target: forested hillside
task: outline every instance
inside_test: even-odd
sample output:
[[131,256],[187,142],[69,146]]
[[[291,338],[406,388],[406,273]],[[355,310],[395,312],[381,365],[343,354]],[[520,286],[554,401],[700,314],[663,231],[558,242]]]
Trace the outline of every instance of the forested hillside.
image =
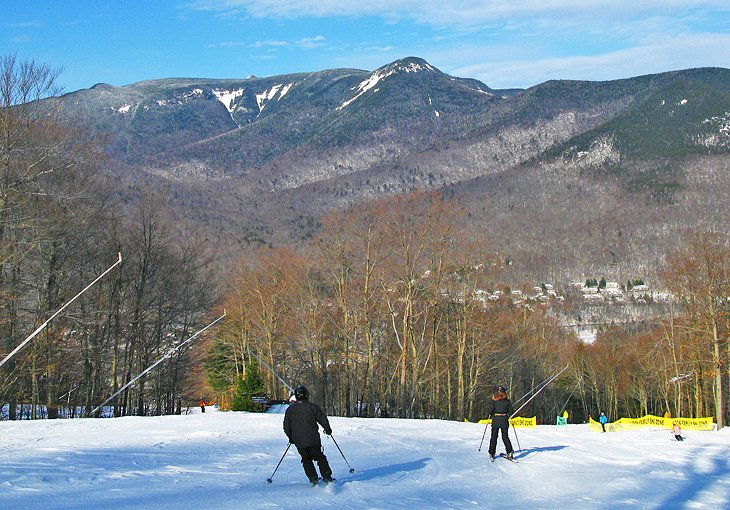
[[[241,80],[165,79],[114,87],[105,84],[59,96],[55,69],[9,57],[2,59],[0,226],[1,333],[0,401],[9,403],[9,415],[93,414],[110,397],[113,415],[173,413],[202,395],[226,406],[259,388],[246,375],[261,374],[261,391],[274,400],[288,397],[285,381],[309,384],[331,414],[478,419],[496,384],[507,384],[515,394],[528,393],[568,366],[527,412],[547,421],[566,404],[578,420],[607,408],[616,414],[713,414],[720,425],[727,419],[728,363],[728,223],[730,72],[723,69],[695,69],[609,82],[552,81],[524,90],[498,91],[476,81],[448,76],[421,59],[405,58],[370,72],[346,69]],[[599,316],[595,343],[580,343],[571,322],[583,322],[592,305],[567,295],[567,286],[593,278],[611,281],[613,292],[626,282],[644,282],[664,296],[663,308],[651,308],[651,292],[630,304],[645,307],[625,322]],[[44,321],[118,258],[124,261],[46,327]],[[225,319],[200,342],[183,344],[225,310]],[[42,332],[18,354],[11,353],[41,324]],[[156,371],[136,379],[159,360]]]

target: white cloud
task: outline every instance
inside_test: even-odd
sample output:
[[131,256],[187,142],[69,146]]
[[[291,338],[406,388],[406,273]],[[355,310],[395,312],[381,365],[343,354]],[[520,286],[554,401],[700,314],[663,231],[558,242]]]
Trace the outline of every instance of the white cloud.
[[197,9],[242,14],[260,18],[284,18],[380,16],[390,21],[401,19],[411,19],[421,23],[442,27],[459,25],[470,26],[507,19],[544,18],[555,18],[593,16],[601,18],[630,18],[639,14],[658,13],[669,16],[674,11],[686,11],[692,9],[717,9],[730,12],[730,4],[725,0],[646,0],[642,1],[610,0],[463,0],[459,2],[445,2],[441,0],[371,0],[365,1],[319,0],[198,0],[188,6]]
[[282,47],[287,46],[291,44],[286,41],[278,40],[266,40],[262,41],[257,41],[254,43],[246,45],[252,48],[261,48]]
[[383,59],[415,55],[423,57],[444,71],[457,76],[478,78],[494,88],[528,87],[552,79],[615,79],[675,69],[706,66],[730,67],[730,45],[726,22],[730,17],[730,0],[462,0],[456,3],[437,0],[370,0],[366,2],[335,0],[195,0],[186,7],[239,17],[272,20],[286,24],[287,20],[319,18],[322,23],[336,23],[336,19],[372,16],[381,18],[386,24],[407,21],[419,24],[420,28],[408,27],[412,37],[399,32],[402,26],[380,33],[368,33],[365,40],[342,41],[325,28],[320,29],[329,39],[320,35],[286,42],[289,49],[309,50],[329,46],[341,50],[327,54],[329,65],[373,69],[384,64]]
[[215,44],[211,44],[207,46],[212,48],[219,47],[243,47],[257,49],[273,49],[294,46],[305,49],[312,49],[322,47],[326,45],[326,39],[322,36],[317,36],[298,39],[295,41],[273,40],[264,40],[252,42],[232,41],[228,41]]
[[[588,56],[570,56],[553,58],[493,61],[442,69],[455,76],[477,78],[493,88],[528,87],[552,79],[599,80],[611,80],[680,69],[717,66],[717,62],[730,62],[730,34],[710,34],[708,35],[692,35],[654,40],[653,43],[626,49]],[[433,61],[438,66],[438,56]]]
[[325,45],[325,37],[318,35],[318,36],[299,39],[296,43],[299,47],[307,49],[312,49],[321,47]]
[[363,46],[354,48],[354,52],[390,52],[396,49],[393,45],[387,46],[380,46],[374,45],[372,46]]
[[17,22],[10,22],[6,24],[7,27],[13,29],[37,28],[43,28],[44,24],[38,20],[29,20],[31,21]]

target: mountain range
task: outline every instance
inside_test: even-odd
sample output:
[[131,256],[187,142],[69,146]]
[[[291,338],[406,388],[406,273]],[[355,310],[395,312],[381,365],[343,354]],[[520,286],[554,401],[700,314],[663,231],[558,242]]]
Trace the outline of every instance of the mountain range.
[[496,90],[479,81],[446,75],[421,58],[407,57],[372,71],[341,69],[258,78],[222,79],[172,78],[146,81],[119,87],[101,84],[60,97],[63,115],[81,120],[105,136],[109,171],[118,181],[123,202],[132,203],[147,191],[161,193],[182,234],[204,239],[226,257],[236,257],[256,246],[306,240],[316,230],[320,214],[358,202],[419,190],[437,190],[464,203],[468,211],[465,221],[484,232],[521,278],[560,281],[598,275],[621,279],[652,276],[667,253],[694,229],[729,231],[726,212],[730,203],[730,70],[721,68],[690,69],[604,82],[553,80],[525,89]]

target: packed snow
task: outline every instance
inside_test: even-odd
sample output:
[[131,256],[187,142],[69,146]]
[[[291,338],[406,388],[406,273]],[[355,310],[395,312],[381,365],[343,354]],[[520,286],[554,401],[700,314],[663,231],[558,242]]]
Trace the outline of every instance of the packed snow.
[[587,425],[548,426],[510,431],[518,463],[499,458],[490,464],[487,452],[489,433],[479,451],[484,425],[437,420],[371,419],[330,417],[333,433],[345,459],[331,438],[322,434],[324,447],[337,481],[329,485],[309,486],[294,447],[288,451],[275,474],[271,477],[288,444],[282,430],[282,414],[267,413],[219,412],[208,406],[208,412],[176,416],[0,422],[0,500],[4,509],[191,509],[353,509],[510,508],[543,509],[570,508],[713,509],[730,508],[730,428],[715,432],[685,431],[686,442],[675,442],[667,429],[650,429],[605,433],[590,432]]

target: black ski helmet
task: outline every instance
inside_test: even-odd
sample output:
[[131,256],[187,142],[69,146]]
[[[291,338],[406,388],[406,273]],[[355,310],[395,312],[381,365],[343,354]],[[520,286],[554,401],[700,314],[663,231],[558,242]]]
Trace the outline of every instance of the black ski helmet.
[[502,385],[501,385],[497,387],[498,391],[503,391],[501,392],[507,393],[507,387]]
[[294,395],[297,401],[308,400],[309,396],[309,392],[306,387],[299,385],[301,386],[297,386],[294,390]]

